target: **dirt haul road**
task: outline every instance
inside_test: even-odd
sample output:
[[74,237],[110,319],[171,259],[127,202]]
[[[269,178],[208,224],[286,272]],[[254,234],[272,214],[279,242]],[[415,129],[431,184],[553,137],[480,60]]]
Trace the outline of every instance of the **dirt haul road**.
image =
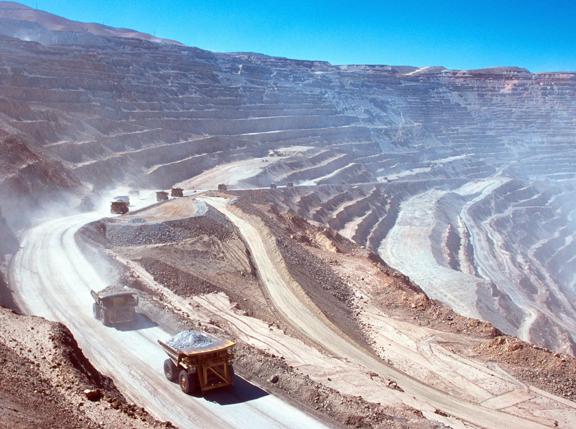
[[165,356],[156,341],[160,339],[167,339],[169,335],[158,327],[143,323],[140,330],[120,330],[106,327],[92,317],[92,300],[89,289],[99,290],[108,285],[82,253],[75,238],[76,232],[87,223],[102,218],[102,213],[90,213],[63,218],[47,222],[28,231],[24,238],[22,247],[12,262],[10,275],[17,302],[26,313],[65,323],[72,331],[85,354],[100,371],[112,377],[121,391],[131,400],[144,407],[159,420],[168,420],[182,428],[305,428],[322,428],[323,424],[283,401],[271,395],[252,395],[253,387],[242,389],[243,383],[232,392],[216,392],[212,400],[185,396],[176,384],[172,384],[163,377],[162,366]]
[[303,334],[337,356],[359,363],[383,377],[395,380],[407,393],[400,398],[408,405],[424,411],[426,416],[433,417],[436,408],[458,419],[481,427],[494,428],[520,428],[527,429],[548,427],[539,423],[459,399],[423,383],[400,371],[386,365],[355,344],[333,325],[307,297],[295,282],[283,271],[281,262],[275,256],[276,252],[269,244],[274,237],[266,237],[264,232],[258,229],[238,211],[231,208],[226,199],[215,197],[205,197],[204,200],[229,218],[239,229],[250,250],[262,282],[273,304],[285,319]]

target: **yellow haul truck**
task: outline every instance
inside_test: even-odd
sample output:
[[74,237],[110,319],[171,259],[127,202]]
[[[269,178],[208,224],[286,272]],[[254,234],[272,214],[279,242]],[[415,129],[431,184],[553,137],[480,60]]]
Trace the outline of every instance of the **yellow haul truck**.
[[203,394],[208,391],[233,385],[234,379],[234,370],[232,365],[233,355],[232,349],[236,343],[229,340],[222,340],[206,333],[198,331],[184,331],[165,342],[157,340],[167,354],[169,358],[164,361],[164,372],[167,379],[173,382],[178,382],[183,392],[192,395]]
[[94,317],[102,322],[107,326],[126,324],[133,322],[136,316],[136,308],[138,304],[138,295],[129,289],[124,287],[114,286],[110,286],[98,292],[91,291],[91,295],[95,301],[93,308]]

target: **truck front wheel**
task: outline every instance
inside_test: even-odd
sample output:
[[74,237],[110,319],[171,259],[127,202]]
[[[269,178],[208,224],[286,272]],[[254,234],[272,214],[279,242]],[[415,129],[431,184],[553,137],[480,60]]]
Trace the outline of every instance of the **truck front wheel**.
[[199,388],[197,380],[197,374],[190,374],[185,370],[181,370],[179,374],[179,383],[182,391],[188,395],[192,395],[197,393]]
[[233,366],[230,364],[228,364],[228,374],[232,382],[234,382],[235,375],[235,371]]
[[167,379],[172,382],[176,382],[178,378],[178,369],[171,359],[166,359],[164,362],[164,373]]

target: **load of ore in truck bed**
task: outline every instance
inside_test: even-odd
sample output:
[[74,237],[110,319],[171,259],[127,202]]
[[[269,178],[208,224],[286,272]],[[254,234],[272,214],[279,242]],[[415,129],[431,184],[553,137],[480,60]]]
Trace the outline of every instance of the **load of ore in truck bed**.
[[166,344],[182,353],[191,353],[205,351],[205,350],[217,348],[225,346],[228,342],[217,338],[200,331],[188,330],[190,331],[182,331],[166,342]]

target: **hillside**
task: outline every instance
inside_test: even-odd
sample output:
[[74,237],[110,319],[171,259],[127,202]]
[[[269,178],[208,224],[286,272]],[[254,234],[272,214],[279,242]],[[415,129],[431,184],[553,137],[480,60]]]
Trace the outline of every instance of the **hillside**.
[[94,23],[85,23],[74,21],[23,5],[19,3],[2,1],[0,5],[0,33],[20,38],[29,41],[34,41],[47,44],[66,43],[74,43],[90,35],[99,36],[129,38],[144,40],[158,43],[179,44],[175,41],[158,38],[154,36],[129,29],[116,28]]
[[99,373],[87,360],[69,330],[62,325],[34,317],[20,316],[0,307],[0,379],[2,386],[0,393],[0,426],[21,429],[33,427],[56,427],[69,429],[113,427],[132,427],[144,429],[174,427],[169,423],[162,423],[155,420],[143,409],[127,401],[118,390],[111,379]]
[[[125,427],[187,427],[270,428],[370,427],[375,428],[570,427],[576,426],[576,205],[576,73],[534,73],[516,66],[473,70],[450,70],[440,66],[338,65],[248,53],[215,53],[128,29],[73,21],[12,2],[0,2],[0,304],[21,311],[25,316],[0,308],[0,426]],[[235,387],[198,397],[185,395],[162,375],[162,341],[184,329],[197,329],[235,341]],[[91,292],[112,284],[127,284],[139,299],[135,320],[124,326],[106,326],[94,317]],[[130,214],[110,217],[110,197],[130,195]],[[156,204],[155,190],[183,187],[185,196]]]
[[[83,234],[106,248],[105,253],[126,270],[124,279],[143,294],[163,303],[162,319],[184,314],[187,321],[236,339],[240,347],[235,363],[238,373],[264,387],[267,391],[289,396],[299,407],[320,413],[330,422],[355,427],[468,427],[468,423],[481,427],[520,427],[524,424],[540,427],[571,427],[574,423],[576,360],[570,356],[557,354],[503,335],[488,323],[460,316],[448,307],[428,298],[418,287],[373,254],[325,227],[317,227],[291,212],[253,198],[254,191],[237,191],[232,195],[204,193],[196,197],[180,198],[119,218],[104,219],[84,228]],[[445,403],[440,395],[458,399]],[[358,415],[358,401],[365,410]],[[459,400],[465,400],[468,407],[461,407]]]
[[[0,130],[24,143],[4,144],[3,156],[24,152],[1,179],[0,188],[5,218],[13,229],[22,226],[21,208],[32,215],[37,207],[44,212],[59,192],[76,205],[92,186],[96,191],[119,184],[135,187],[164,188],[210,171],[216,176],[221,165],[262,159],[241,174],[239,186],[250,187],[295,182],[294,192],[270,198],[308,219],[326,224],[379,254],[388,263],[413,279],[429,296],[445,302],[463,315],[490,320],[502,331],[553,349],[573,353],[576,312],[574,305],[574,232],[576,73],[533,73],[514,67],[464,71],[429,68],[382,66],[337,66],[322,62],[299,61],[256,54],[218,54],[177,44],[155,43],[145,36],[127,37],[124,30],[105,31],[27,11],[15,13],[9,4],[3,4],[3,14],[18,25],[4,26],[0,40]],[[39,25],[50,40],[27,41],[20,29]],[[62,31],[75,33],[73,38],[62,38]]]

